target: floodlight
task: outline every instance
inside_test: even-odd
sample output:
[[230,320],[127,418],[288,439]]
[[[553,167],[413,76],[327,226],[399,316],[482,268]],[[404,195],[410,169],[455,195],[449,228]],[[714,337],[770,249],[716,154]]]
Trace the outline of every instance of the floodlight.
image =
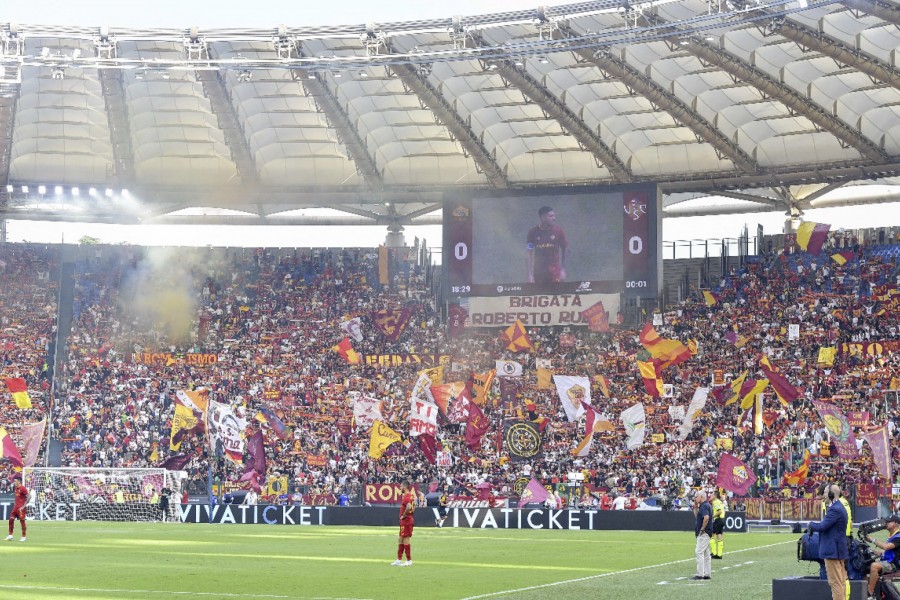
[[42,185],[41,184],[38,188],[38,193],[41,194],[45,194],[46,192],[46,186]]

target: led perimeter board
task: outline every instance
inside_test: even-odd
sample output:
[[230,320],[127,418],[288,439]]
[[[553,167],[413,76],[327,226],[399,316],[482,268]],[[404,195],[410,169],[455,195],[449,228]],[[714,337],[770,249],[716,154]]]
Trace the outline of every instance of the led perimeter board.
[[584,188],[552,188],[537,190],[486,191],[482,194],[445,194],[443,212],[443,259],[445,293],[449,298],[548,294],[623,293],[628,297],[656,298],[660,287],[661,265],[661,196],[654,184]]

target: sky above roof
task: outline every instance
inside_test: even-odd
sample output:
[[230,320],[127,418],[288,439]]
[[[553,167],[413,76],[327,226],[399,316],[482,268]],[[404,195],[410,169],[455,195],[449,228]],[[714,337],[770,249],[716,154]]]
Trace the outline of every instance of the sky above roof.
[[85,2],[53,0],[40,0],[36,2],[4,2],[2,21],[24,24],[50,24],[59,25],[187,28],[193,26],[204,28],[243,27],[275,27],[281,24],[293,26],[340,25],[414,20],[491,13],[534,8],[540,5],[554,6],[565,2],[543,2],[538,0],[456,0],[450,4],[403,0],[380,0],[376,2],[360,0],[339,0],[335,2],[316,2],[292,0],[264,0],[249,2],[210,0],[155,0],[151,3],[135,2],[124,0],[92,0]]

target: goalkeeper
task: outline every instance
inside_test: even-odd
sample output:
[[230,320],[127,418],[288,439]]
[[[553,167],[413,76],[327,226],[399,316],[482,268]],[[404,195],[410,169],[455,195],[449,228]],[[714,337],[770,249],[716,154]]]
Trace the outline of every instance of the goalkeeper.
[[26,505],[28,497],[28,490],[22,483],[21,478],[17,476],[16,481],[14,505],[8,521],[8,530],[9,534],[5,540],[10,541],[14,539],[13,534],[15,521],[18,517],[21,527],[21,535],[20,542],[26,542]]

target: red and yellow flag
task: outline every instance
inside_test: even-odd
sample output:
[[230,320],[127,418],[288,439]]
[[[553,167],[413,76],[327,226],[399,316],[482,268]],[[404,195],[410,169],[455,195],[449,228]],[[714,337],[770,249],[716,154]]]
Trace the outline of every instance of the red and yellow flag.
[[[769,384],[769,380],[765,379],[760,380],[746,380],[741,387],[739,394],[741,397],[741,402],[740,406],[743,411],[753,406],[759,395]],[[761,420],[761,403],[760,405],[759,416]]]
[[337,352],[350,364],[359,364],[361,361],[361,356],[353,348],[349,339],[345,337],[340,343],[331,349]]
[[717,304],[718,300],[714,294],[708,290],[704,290],[703,293],[704,299],[708,307],[709,306],[713,306]]
[[647,362],[637,361],[641,376],[648,394],[655,398],[660,398],[663,393],[663,380],[657,374],[657,370],[653,362]]
[[831,255],[831,259],[836,263],[842,266],[855,258],[855,253],[851,251],[843,251]]
[[783,484],[789,486],[798,485],[803,485],[807,479],[810,465],[810,454],[808,450],[805,453],[803,462],[798,469],[784,475],[783,480]]
[[811,222],[803,222],[798,228],[796,236],[798,246],[803,250],[809,253],[818,256],[830,230],[830,225]]
[[795,400],[800,397],[800,393],[788,380],[769,360],[768,356],[763,356],[759,362],[760,367],[763,371],[775,391],[778,398],[784,406],[788,406]]
[[651,355],[656,360],[657,366],[657,371],[661,371],[668,367],[679,364],[689,359],[692,355],[689,348],[678,340],[661,338],[655,330],[652,325],[648,323],[643,329],[640,334],[640,341],[642,345]]
[[528,336],[524,326],[520,320],[516,320],[514,324],[508,327],[500,336],[500,341],[505,345],[507,349],[513,352],[519,352],[533,349],[533,345]]
[[27,391],[27,384],[23,378],[7,378],[5,382],[10,393],[17,407],[21,409],[25,409],[32,408],[32,403]]

